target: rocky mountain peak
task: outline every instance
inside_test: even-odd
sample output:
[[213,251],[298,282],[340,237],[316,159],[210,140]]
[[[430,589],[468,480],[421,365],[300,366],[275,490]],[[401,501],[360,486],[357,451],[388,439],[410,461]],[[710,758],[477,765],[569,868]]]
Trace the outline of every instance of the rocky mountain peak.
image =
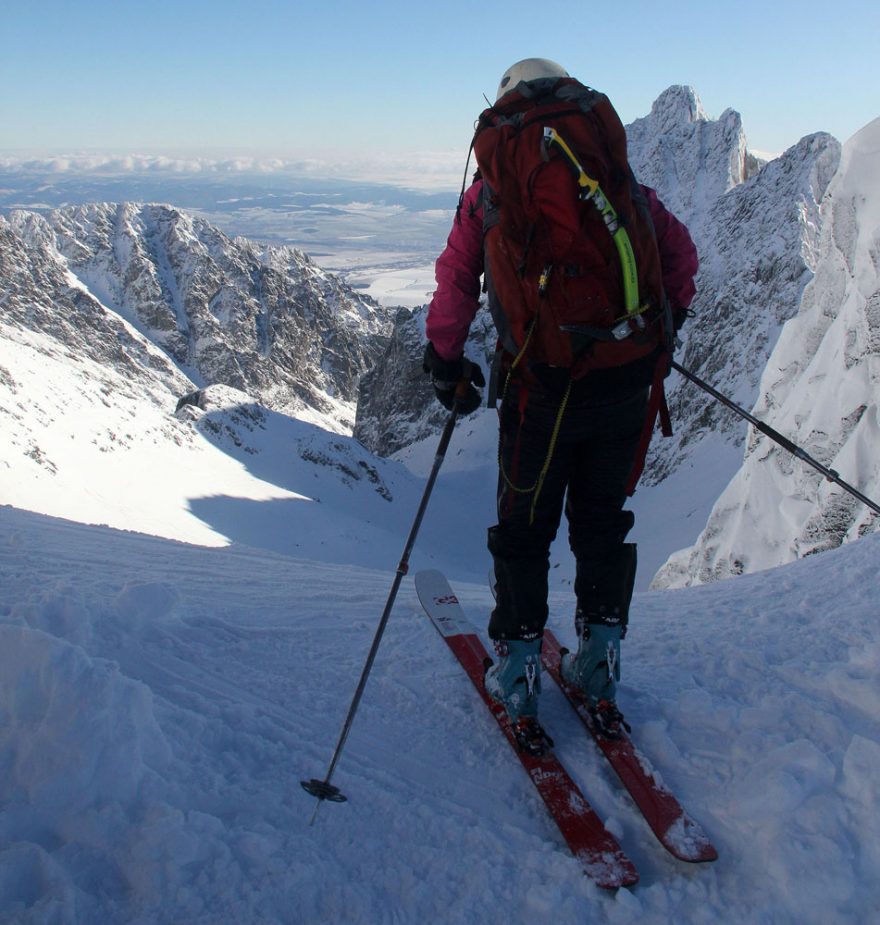
[[[754,415],[787,436],[823,465],[836,471],[868,497],[877,498],[880,482],[876,437],[880,427],[876,397],[880,383],[880,205],[880,120],[876,120],[848,142],[841,157],[840,146],[826,135],[809,136],[796,148],[800,154],[817,153],[810,179],[825,192],[818,209],[803,218],[814,230],[804,241],[804,253],[813,271],[794,314],[786,322],[762,368]],[[707,525],[694,546],[672,557],[657,578],[658,586],[676,586],[697,583],[774,566],[839,545],[878,529],[880,518],[864,505],[760,433],[749,430],[743,464],[712,509]]]
[[681,85],[673,85],[665,90],[654,102],[649,117],[658,130],[669,131],[684,124],[710,121],[701,101],[696,91],[693,87]]
[[331,430],[348,431],[353,427],[358,380],[375,362],[386,344],[391,322],[375,301],[350,289],[337,278],[317,268],[303,253],[291,248],[272,248],[232,239],[206,221],[169,205],[124,202],[90,204],[54,210],[44,218],[29,212],[12,212],[7,225],[29,248],[28,262],[55,262],[65,284],[81,291],[163,349],[194,387],[219,382],[252,394],[270,409],[296,414],[313,413]]

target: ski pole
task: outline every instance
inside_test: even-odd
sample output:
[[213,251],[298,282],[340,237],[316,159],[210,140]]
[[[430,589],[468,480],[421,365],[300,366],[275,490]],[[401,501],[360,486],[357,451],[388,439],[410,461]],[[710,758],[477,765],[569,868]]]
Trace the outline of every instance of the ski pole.
[[671,366],[686,378],[690,380],[750,423],[760,431],[797,457],[818,471],[829,481],[837,484],[875,512],[880,514],[880,506],[841,478],[838,472],[821,464],[799,446],[768,425],[759,420],[691,372],[673,360]]
[[458,415],[470,380],[466,378],[458,382],[451,412],[444,426],[435,457],[420,503],[400,560],[390,592],[357,686],[328,769],[323,780],[316,779],[300,781],[302,788],[318,800],[310,825],[314,824],[321,803],[325,800],[333,802],[345,802],[347,798],[330,782],[342,753],[363,694],[400,586],[408,570],[409,558],[422,522],[436,480],[447,451]]

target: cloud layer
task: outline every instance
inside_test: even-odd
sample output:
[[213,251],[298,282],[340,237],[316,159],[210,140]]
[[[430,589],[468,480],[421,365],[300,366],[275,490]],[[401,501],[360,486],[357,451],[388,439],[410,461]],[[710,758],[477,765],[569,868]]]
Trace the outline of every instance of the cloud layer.
[[78,174],[105,177],[110,176],[155,175],[199,177],[246,175],[251,176],[281,176],[336,179],[391,183],[426,189],[454,188],[460,184],[466,155],[465,151],[409,152],[396,151],[392,154],[385,152],[368,152],[359,154],[347,152],[317,156],[222,155],[214,156],[175,154],[56,153],[48,154],[0,154],[0,171],[32,175],[65,176]]

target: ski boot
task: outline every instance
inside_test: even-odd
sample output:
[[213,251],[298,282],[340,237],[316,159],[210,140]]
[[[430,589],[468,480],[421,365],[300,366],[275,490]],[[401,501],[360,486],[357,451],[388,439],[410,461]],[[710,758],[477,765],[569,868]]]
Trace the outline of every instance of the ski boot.
[[620,677],[620,643],[622,636],[622,626],[597,623],[587,623],[579,614],[576,621],[579,639],[578,651],[574,654],[563,648],[560,669],[565,681],[578,689],[584,696],[589,712],[598,731],[607,738],[619,738],[624,730],[630,729],[616,705],[616,687]]
[[494,644],[498,662],[487,659],[484,664],[484,686],[487,693],[492,699],[504,706],[510,718],[514,735],[521,750],[535,757],[541,757],[553,746],[553,742],[537,721],[538,699],[541,691],[540,672],[540,656],[542,640],[539,636],[536,640],[496,640]]

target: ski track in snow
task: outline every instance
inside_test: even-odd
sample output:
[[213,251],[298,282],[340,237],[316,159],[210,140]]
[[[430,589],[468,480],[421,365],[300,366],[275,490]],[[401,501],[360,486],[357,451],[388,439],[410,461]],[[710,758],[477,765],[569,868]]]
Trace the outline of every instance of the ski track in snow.
[[[695,589],[638,595],[624,653],[622,703],[655,770],[706,829],[722,855],[716,865],[688,868],[663,853],[554,686],[547,684],[542,711],[562,759],[642,873],[636,888],[605,894],[584,878],[465,676],[420,611],[410,579],[402,589],[334,781],[351,801],[322,807],[312,828],[313,800],[298,787],[301,777],[323,777],[394,575],[384,572],[299,560],[242,546],[205,548],[0,508],[0,922],[533,923],[838,923],[876,921],[880,884],[880,634],[872,591],[880,542],[874,537],[784,568]],[[491,598],[482,584],[455,584],[463,607],[481,626]],[[557,594],[552,621],[563,642],[573,643],[569,597]]]

